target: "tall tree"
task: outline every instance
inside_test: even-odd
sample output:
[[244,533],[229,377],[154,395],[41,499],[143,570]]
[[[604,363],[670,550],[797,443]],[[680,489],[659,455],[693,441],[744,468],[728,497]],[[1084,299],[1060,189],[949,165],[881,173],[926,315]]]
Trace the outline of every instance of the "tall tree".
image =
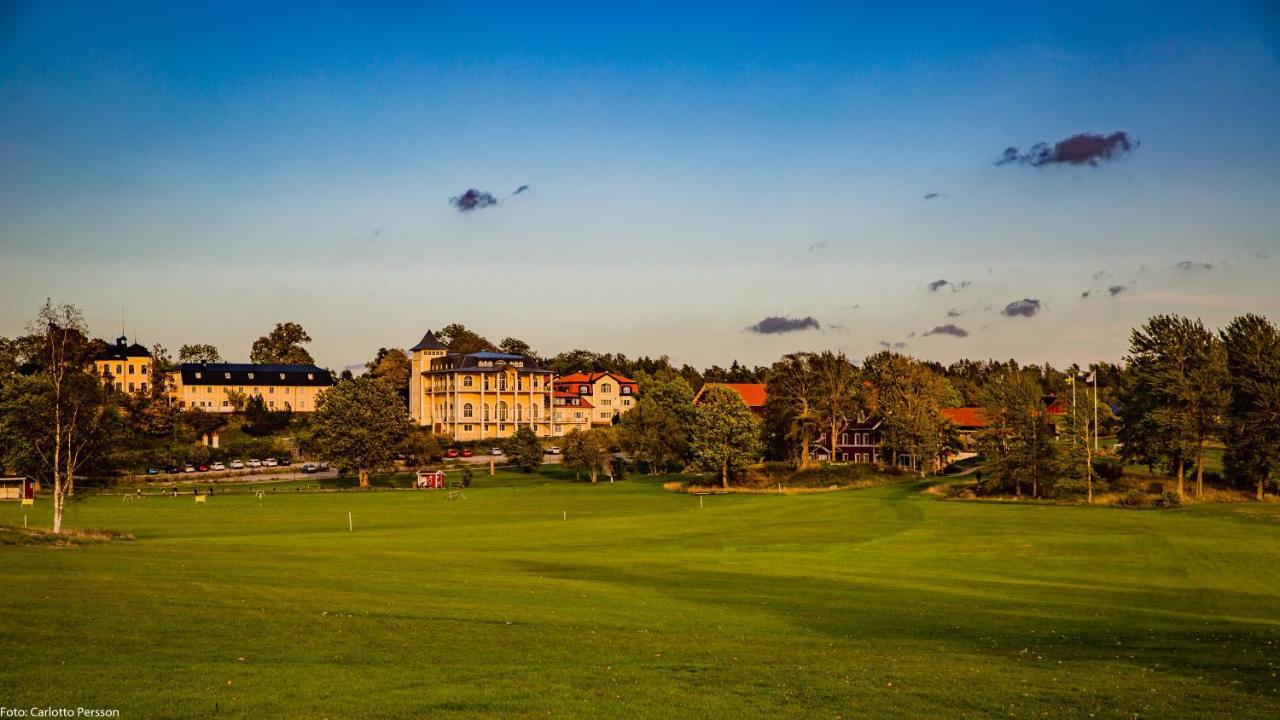
[[533,429],[522,425],[515,433],[504,441],[503,448],[510,464],[525,473],[530,473],[543,463],[543,449]]
[[369,474],[391,465],[398,446],[413,428],[404,404],[388,384],[374,378],[360,377],[333,386],[319,396],[312,419],[316,449],[321,457],[339,466],[356,470],[361,488],[369,487]]
[[813,372],[816,393],[814,407],[817,418],[826,434],[831,453],[830,458],[835,459],[835,448],[839,432],[848,420],[857,416],[860,410],[861,392],[862,386],[858,370],[843,354],[825,351],[812,357],[810,362]]
[[451,323],[436,333],[437,338],[448,347],[450,353],[471,353],[483,351],[492,351],[497,349],[492,343],[482,336],[468,329],[460,323]]
[[619,443],[623,451],[636,460],[646,463],[653,474],[663,472],[682,466],[687,450],[688,444],[685,425],[675,411],[661,404],[653,397],[643,396],[631,410],[622,415],[617,431]]
[[767,436],[787,448],[786,455],[801,470],[810,464],[810,453],[819,423],[818,401],[819,385],[813,366],[813,354],[805,352],[787,354],[772,366],[766,377],[765,431]]
[[1195,460],[1198,496],[1203,492],[1204,444],[1217,430],[1228,400],[1226,357],[1219,341],[1200,321],[1177,316],[1158,315],[1151,318],[1131,334],[1129,363],[1130,377],[1123,400],[1125,422],[1132,426],[1121,432],[1125,452],[1131,455],[1142,454],[1165,458],[1176,471],[1178,496],[1184,496],[1185,467],[1188,461]]
[[311,338],[301,326],[292,322],[276,323],[275,328],[267,335],[260,338],[253,343],[250,355],[250,362],[258,364],[314,364],[314,359],[302,345],[310,342]]
[[409,357],[405,351],[397,348],[380,348],[372,361],[365,363],[369,377],[381,378],[398,390],[404,390],[408,388],[411,374],[411,365]]
[[760,459],[761,449],[760,421],[734,390],[721,386],[713,386],[704,393],[696,411],[696,422],[691,444],[694,457],[701,467],[718,473],[723,487],[728,488],[731,474]]
[[907,456],[913,469],[923,476],[944,451],[955,447],[957,443],[954,427],[942,413],[942,409],[954,396],[953,388],[943,378],[915,359],[889,351],[883,351],[866,358],[863,368],[863,377],[868,385],[865,404],[868,413],[881,418],[882,453],[895,464],[900,456]]
[[594,428],[584,432],[575,429],[565,436],[563,458],[564,465],[575,470],[575,474],[587,472],[592,483],[597,482],[599,472],[607,467],[612,457],[611,449],[613,444],[612,431],[602,428]]
[[979,445],[988,460],[987,468],[992,479],[1006,488],[1011,484],[1016,496],[1021,497],[1024,484],[1030,486],[1033,497],[1039,497],[1042,489],[1056,481],[1061,463],[1042,389],[1037,379],[1025,371],[1017,371],[994,379],[985,386],[982,395],[982,405],[989,425],[978,434]]
[[185,344],[180,347],[177,360],[181,363],[221,363],[223,361],[218,348],[211,344]]
[[527,342],[513,337],[507,337],[501,341],[498,347],[501,352],[509,354],[520,355],[530,357],[536,357],[536,353]]
[[1280,332],[1275,324],[1260,316],[1249,314],[1234,319],[1221,333],[1229,374],[1229,402],[1224,434],[1227,448],[1224,458],[1225,470],[1232,476],[1256,484],[1256,499],[1263,500],[1266,483],[1280,471]]

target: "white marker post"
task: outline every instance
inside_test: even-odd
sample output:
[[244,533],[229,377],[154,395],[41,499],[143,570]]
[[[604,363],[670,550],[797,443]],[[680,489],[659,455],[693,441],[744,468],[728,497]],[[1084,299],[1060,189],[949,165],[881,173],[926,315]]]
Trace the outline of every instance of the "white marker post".
[[703,496],[699,495],[699,506],[701,510],[703,507]]
[[353,531],[352,516],[352,514],[349,510],[348,517],[348,526],[349,531]]
[[566,520],[567,520],[567,510],[565,511],[563,511],[563,519]]

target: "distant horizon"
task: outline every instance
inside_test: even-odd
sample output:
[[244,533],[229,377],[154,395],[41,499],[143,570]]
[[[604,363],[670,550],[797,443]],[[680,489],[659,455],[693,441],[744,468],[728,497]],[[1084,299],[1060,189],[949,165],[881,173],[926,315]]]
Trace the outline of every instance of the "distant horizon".
[[95,336],[115,339],[124,310],[127,333],[146,345],[214,344],[229,359],[247,358],[251,342],[285,320],[305,326],[318,364],[338,370],[362,366],[381,347],[409,347],[428,329],[459,321],[491,340],[518,336],[545,357],[574,349],[669,357],[676,365],[768,365],[790,351],[832,349],[858,360],[887,346],[926,360],[1013,359],[1026,364],[1120,361],[1131,329],[1155,314],[1183,314],[1219,328],[1246,311],[1280,319],[1280,9],[1272,2],[1242,0],[1211,8],[1195,3],[1074,4],[1060,8],[1007,3],[903,9],[874,4],[558,7],[494,3],[480,23],[470,7],[374,8],[325,3],[200,7],[139,3],[121,7],[12,3],[0,11],[0,333],[18,335],[45,297],[80,306]]

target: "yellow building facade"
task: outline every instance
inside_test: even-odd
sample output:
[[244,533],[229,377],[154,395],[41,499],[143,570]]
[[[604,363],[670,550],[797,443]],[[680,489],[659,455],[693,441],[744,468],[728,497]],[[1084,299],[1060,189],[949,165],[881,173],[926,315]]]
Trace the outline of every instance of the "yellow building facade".
[[554,382],[557,398],[557,402],[575,397],[580,398],[587,407],[590,426],[605,426],[613,424],[615,420],[634,406],[637,399],[639,389],[636,381],[613,372],[574,372],[556,378]]
[[172,404],[184,409],[196,409],[206,412],[232,413],[242,410],[250,398],[261,397],[267,410],[310,413],[315,410],[317,399],[334,382],[331,373],[314,365],[272,365],[217,363],[186,363],[168,374],[168,396]]
[[512,436],[520,427],[529,427],[540,437],[552,436],[553,419],[551,398],[553,373],[540,367],[535,359],[525,356],[494,352],[452,353],[429,331],[419,343],[410,349],[411,368],[409,397],[410,413],[416,423],[431,428],[432,432],[462,441],[505,438]]
[[126,337],[119,337],[114,345],[107,345],[107,349],[93,360],[94,371],[118,391],[128,393],[146,393],[152,384],[152,360],[150,352],[138,343],[129,344]]

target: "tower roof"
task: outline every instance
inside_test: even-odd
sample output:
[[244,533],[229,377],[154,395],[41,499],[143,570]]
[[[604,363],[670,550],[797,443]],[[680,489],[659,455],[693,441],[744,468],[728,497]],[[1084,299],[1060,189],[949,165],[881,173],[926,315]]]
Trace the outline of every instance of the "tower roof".
[[423,337],[421,341],[410,349],[410,352],[422,350],[448,350],[447,346],[437,339],[433,332],[429,331]]

